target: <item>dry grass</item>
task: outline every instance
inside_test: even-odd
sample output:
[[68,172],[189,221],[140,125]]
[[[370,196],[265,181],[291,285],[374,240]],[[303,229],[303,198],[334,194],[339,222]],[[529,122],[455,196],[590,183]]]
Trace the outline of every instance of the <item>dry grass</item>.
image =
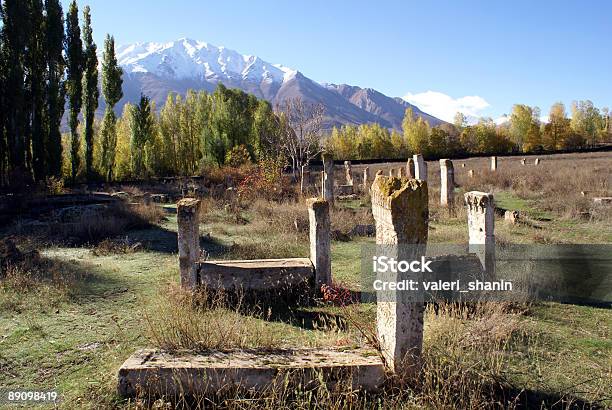
[[159,298],[159,303],[153,306],[152,310],[145,313],[150,341],[154,346],[171,351],[185,349],[200,351],[213,349],[250,348],[256,347],[261,349],[277,347],[278,342],[266,328],[265,322],[256,320],[263,318],[254,307],[250,312],[243,306],[241,297],[230,302],[229,296],[221,292],[209,292],[204,289],[194,293],[182,290],[178,286],[173,284],[164,289]]

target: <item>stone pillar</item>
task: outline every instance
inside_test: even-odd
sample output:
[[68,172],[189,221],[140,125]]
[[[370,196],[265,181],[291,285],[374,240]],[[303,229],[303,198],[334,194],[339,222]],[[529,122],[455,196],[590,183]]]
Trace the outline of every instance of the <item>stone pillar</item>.
[[521,165],[526,165],[526,159],[524,158],[522,159],[521,160]]
[[395,169],[391,168],[389,170],[389,177],[393,177],[394,175],[394,170]]
[[[410,261],[418,259],[425,254],[428,232],[428,195],[427,182],[420,180],[377,176],[372,186],[371,195],[372,210],[376,225],[376,234],[377,254],[401,260]],[[377,334],[385,364],[394,372],[415,376],[419,371],[423,338],[423,324],[424,302],[412,291],[377,291]],[[409,274],[398,272],[377,273],[378,280],[397,282],[408,279]]]
[[471,191],[464,194],[465,203],[467,207],[468,220],[469,248],[471,253],[476,253],[481,261],[486,272],[493,274],[495,265],[495,237],[494,232],[495,216],[494,211],[495,207],[493,194],[475,191]]
[[193,198],[184,198],[177,203],[178,241],[180,276],[180,280],[182,288],[187,288],[194,289],[198,284],[198,278],[197,263],[200,257],[199,236],[199,215],[200,201]]
[[440,194],[440,205],[447,207],[451,207],[453,203],[454,199],[454,169],[452,161],[448,159],[440,159],[440,173],[441,177]]
[[413,155],[413,157],[414,162],[415,166],[415,179],[424,180],[422,181],[427,181],[427,167],[423,157],[421,154],[417,154]]
[[333,157],[329,154],[323,154],[323,163],[324,167],[322,181],[322,187],[323,199],[326,200],[332,207],[334,204],[334,166]]
[[403,175],[404,168],[401,167],[397,169],[398,175],[396,175],[400,178],[401,178],[405,175]]
[[471,178],[475,177],[474,176],[474,170],[470,169],[468,172],[468,176]]
[[409,158],[406,165],[406,173],[408,178],[413,179],[415,178],[415,163],[413,159],[411,158]]
[[539,157],[538,159],[537,157],[534,161],[534,165],[539,165],[540,161]]
[[352,167],[350,161],[345,161],[344,164],[345,173],[346,183],[348,185],[353,185]]
[[365,167],[363,170],[363,190],[364,192],[368,192],[369,188],[370,178],[369,167]]
[[307,200],[309,218],[310,234],[310,258],[315,270],[315,280],[317,293],[323,284],[329,285],[332,283],[331,270],[331,225],[330,220],[329,205],[327,201],[317,198],[312,198]]
[[462,163],[461,166],[463,168],[465,168],[466,164],[464,163]]
[[496,156],[492,156],[491,159],[491,171],[496,171],[497,167],[497,158]]
[[380,174],[380,176],[384,175],[384,174],[383,170],[380,169],[376,172],[375,176],[379,176]]
[[309,167],[307,164],[303,165],[302,164],[301,170],[300,191],[301,194],[304,194],[308,188],[310,184],[310,172]]

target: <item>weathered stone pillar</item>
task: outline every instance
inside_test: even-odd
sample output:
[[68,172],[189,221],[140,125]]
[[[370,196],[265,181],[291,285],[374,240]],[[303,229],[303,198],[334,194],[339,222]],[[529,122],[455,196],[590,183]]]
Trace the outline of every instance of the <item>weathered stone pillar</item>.
[[[428,195],[427,182],[420,180],[377,176],[372,186],[371,194],[372,210],[376,225],[377,256],[385,256],[409,262],[418,259],[425,254],[428,234]],[[423,338],[423,323],[424,301],[410,291],[387,291],[377,291],[377,333],[385,363],[393,371],[414,376],[419,371]],[[407,273],[395,272],[377,272],[377,279],[389,282],[398,282],[408,279]]]
[[309,167],[307,164],[303,165],[302,164],[301,170],[300,191],[301,194],[304,194],[308,188],[310,184],[310,172]]
[[198,284],[198,278],[197,263],[200,257],[199,234],[199,213],[200,201],[193,198],[184,198],[177,203],[178,241],[180,276],[180,280],[182,288],[187,288],[194,289]]
[[307,200],[309,216],[310,236],[310,259],[315,269],[315,278],[317,293],[323,284],[329,285],[332,283],[331,270],[331,235],[330,231],[331,227],[328,202],[318,198],[312,198]]
[[323,199],[326,200],[332,207],[334,204],[334,166],[333,157],[329,154],[323,154],[323,163],[324,167],[322,181],[322,187]]
[[413,179],[415,178],[415,164],[413,159],[411,158],[409,158],[406,165],[406,173],[408,178]]
[[538,159],[537,157],[534,161],[534,165],[539,165],[540,161],[539,157]]
[[415,167],[415,179],[424,180],[422,181],[427,181],[427,166],[422,155],[420,154],[416,154],[412,156],[414,161]]
[[497,167],[497,158],[496,156],[492,156],[491,159],[491,171],[496,171]]
[[350,161],[345,161],[344,164],[345,173],[346,183],[348,185],[353,185],[352,167]]
[[369,167],[365,167],[363,170],[363,190],[364,192],[368,192],[370,185],[369,187],[370,182],[370,178]]
[[468,176],[471,178],[475,177],[474,176],[474,170],[470,169],[469,171],[468,169]]
[[452,161],[448,159],[440,159],[440,173],[441,177],[440,194],[440,204],[443,206],[448,207],[452,206],[454,199],[454,169]]
[[526,165],[526,159],[524,158],[522,159],[521,160],[521,165]]
[[494,273],[495,261],[495,237],[494,232],[495,216],[494,211],[495,207],[493,194],[475,191],[471,191],[464,194],[465,203],[467,207],[468,221],[469,245],[470,252],[477,254],[482,263],[484,268],[487,273]]
[[393,177],[394,175],[394,170],[395,169],[391,168],[389,170],[389,177]]
[[398,175],[396,175],[400,178],[401,178],[405,175],[403,175],[404,168],[401,167],[397,169]]

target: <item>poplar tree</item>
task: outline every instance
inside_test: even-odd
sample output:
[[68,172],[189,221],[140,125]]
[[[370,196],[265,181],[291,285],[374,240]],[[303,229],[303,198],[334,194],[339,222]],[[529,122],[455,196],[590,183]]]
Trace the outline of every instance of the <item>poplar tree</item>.
[[66,86],[69,102],[69,124],[71,135],[71,151],[70,155],[71,163],[71,177],[75,181],[80,164],[79,157],[79,148],[80,144],[79,137],[77,130],[79,122],[78,117],[81,110],[82,102],[83,53],[80,29],[79,24],[78,9],[77,2],[73,0],[70,5],[67,15],[66,22],[65,52],[67,59],[67,75]]
[[60,129],[62,117],[64,113],[65,93],[63,78],[65,67],[64,59],[62,54],[64,37],[64,22],[62,6],[59,0],[45,0],[45,47],[47,67],[46,78],[46,88],[45,97],[46,101],[45,142],[46,166],[48,175],[57,177],[61,176],[62,164],[62,154],[61,133]]
[[[44,46],[45,38],[43,8],[42,0],[29,0],[30,6],[29,14],[30,28],[30,35],[25,57],[26,61],[25,69],[26,77],[27,97],[29,116],[28,120],[29,126],[26,136],[26,157],[32,168],[34,180],[39,181],[44,180],[46,174],[45,167],[44,129],[43,124],[45,108],[44,99],[46,64]],[[29,148],[31,145],[31,153]]]
[[4,79],[3,90],[5,105],[3,110],[4,122],[4,127],[7,155],[7,173],[11,176],[23,176],[27,173],[26,164],[26,151],[25,138],[27,118],[26,99],[24,81],[25,72],[24,65],[25,50],[29,40],[29,6],[27,1],[21,0],[4,0],[1,32],[4,66]]
[[105,41],[104,47],[102,67],[102,91],[106,104],[105,112],[100,133],[101,140],[100,144],[101,150],[101,168],[105,173],[108,181],[112,180],[112,174],[115,162],[115,156],[117,141],[117,136],[116,125],[117,119],[114,111],[114,107],[123,96],[122,89],[122,69],[119,67],[115,53],[115,46],[114,37],[107,34]]
[[144,149],[151,136],[153,125],[150,100],[146,95],[142,94],[138,106],[133,106],[130,111],[131,147],[131,158],[132,172],[135,177],[140,177],[144,176],[145,164]]
[[83,12],[83,41],[84,45],[83,60],[83,101],[84,117],[85,167],[87,179],[90,180],[93,175],[93,146],[94,126],[95,112],[98,106],[99,91],[98,88],[98,69],[97,48],[93,40],[90,7],[86,6]]

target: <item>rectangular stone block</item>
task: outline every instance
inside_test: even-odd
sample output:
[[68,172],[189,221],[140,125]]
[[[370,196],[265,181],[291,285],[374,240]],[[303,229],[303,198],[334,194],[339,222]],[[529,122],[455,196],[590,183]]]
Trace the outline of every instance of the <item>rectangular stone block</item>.
[[225,389],[237,389],[241,392],[268,392],[272,389],[288,388],[293,389],[299,384],[305,390],[322,382],[330,387],[339,382],[348,381],[353,390],[376,391],[384,380],[384,368],[381,360],[375,351],[366,349],[339,350],[331,349],[281,349],[271,352],[252,350],[214,351],[198,354],[187,352],[172,353],[150,349],[144,349],[136,352],[124,362],[118,373],[118,393],[121,397],[130,398],[141,396],[148,398],[187,396],[215,394]]

